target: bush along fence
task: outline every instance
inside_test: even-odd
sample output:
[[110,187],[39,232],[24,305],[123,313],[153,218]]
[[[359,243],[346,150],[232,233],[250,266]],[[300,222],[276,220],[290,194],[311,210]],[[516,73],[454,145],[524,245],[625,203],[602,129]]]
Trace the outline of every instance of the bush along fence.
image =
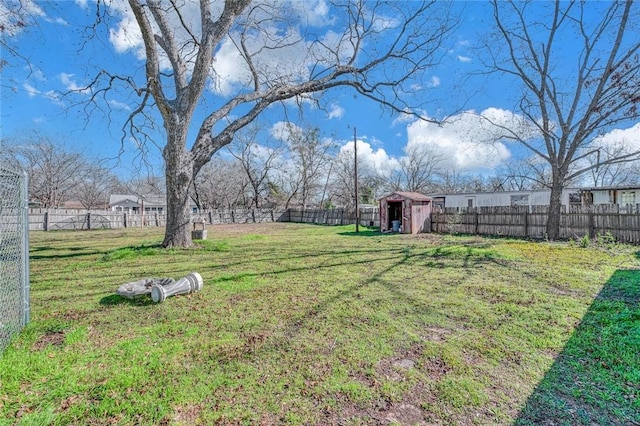
[[[447,208],[443,211],[432,212],[431,223],[432,232],[441,233],[461,233],[494,236],[506,236],[522,238],[545,238],[548,213],[548,206],[517,206],[513,207],[483,207],[463,209]],[[595,205],[586,207],[572,207],[567,209],[563,206],[560,221],[560,239],[574,239],[586,236],[593,238],[599,235],[610,235],[618,241],[636,244],[640,244],[640,205]]]

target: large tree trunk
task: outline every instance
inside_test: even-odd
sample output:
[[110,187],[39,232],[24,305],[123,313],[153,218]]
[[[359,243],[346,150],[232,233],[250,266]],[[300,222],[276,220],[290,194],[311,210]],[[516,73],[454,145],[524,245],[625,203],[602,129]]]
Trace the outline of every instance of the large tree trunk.
[[169,135],[169,141],[163,152],[165,164],[165,170],[167,193],[167,220],[163,247],[188,247],[192,245],[191,230],[191,219],[189,190],[194,178],[193,160],[190,152],[186,150],[185,144],[180,137],[173,136],[179,140],[171,140],[172,136]]
[[562,194],[564,186],[564,179],[560,176],[560,172],[553,170],[552,184],[547,224],[546,228],[547,238],[552,241],[557,240],[560,234],[560,221],[562,206]]

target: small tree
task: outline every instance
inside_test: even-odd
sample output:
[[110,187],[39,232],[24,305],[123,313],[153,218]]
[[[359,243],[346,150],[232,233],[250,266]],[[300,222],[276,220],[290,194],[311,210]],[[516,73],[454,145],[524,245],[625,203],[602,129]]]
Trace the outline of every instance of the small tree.
[[288,182],[289,194],[287,206],[291,204],[292,200],[296,201],[299,206],[306,207],[319,196],[323,183],[323,179],[328,172],[330,160],[330,152],[334,146],[331,140],[321,140],[318,128],[305,129],[287,122],[285,131],[286,139],[289,150],[289,161],[286,162],[288,166],[284,171]]
[[391,172],[388,176],[382,178],[385,182],[385,186],[391,191],[406,191],[422,193],[429,193],[434,191],[437,178],[442,169],[441,164],[445,157],[438,152],[437,148],[433,146],[415,144],[406,146],[404,155],[399,160],[399,167]]
[[[349,208],[355,208],[355,180],[354,151],[352,143],[350,143],[340,151],[332,163],[331,190],[331,198],[335,204]],[[381,171],[376,169],[374,165],[366,162],[363,157],[361,147],[362,142],[358,140],[358,185],[359,203],[363,203],[367,204],[376,201],[386,189],[384,180],[381,176]]]
[[72,190],[72,195],[74,199],[80,202],[85,209],[89,210],[94,209],[99,207],[103,208],[108,203],[110,194],[114,188],[114,182],[115,178],[110,170],[97,164],[88,163],[84,174],[80,177]]
[[280,157],[282,150],[279,145],[274,148],[257,144],[258,129],[255,125],[247,128],[237,134],[235,143],[229,147],[229,151],[236,160],[242,169],[251,191],[249,208],[253,207],[260,208],[261,200],[266,196],[268,189],[268,179],[273,170],[279,166]]
[[195,181],[192,193],[192,197],[201,210],[225,208],[233,208],[239,205],[245,206],[245,196],[246,190],[249,184],[241,166],[237,160],[223,160],[219,156],[215,156],[212,161],[202,168]]

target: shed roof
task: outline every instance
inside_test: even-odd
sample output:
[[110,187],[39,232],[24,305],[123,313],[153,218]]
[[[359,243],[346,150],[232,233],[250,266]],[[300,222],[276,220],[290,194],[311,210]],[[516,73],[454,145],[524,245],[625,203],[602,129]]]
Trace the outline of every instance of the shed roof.
[[433,199],[426,195],[420,193],[414,192],[406,192],[398,191],[380,198],[383,199],[395,198],[399,197],[404,198],[416,201],[430,201]]

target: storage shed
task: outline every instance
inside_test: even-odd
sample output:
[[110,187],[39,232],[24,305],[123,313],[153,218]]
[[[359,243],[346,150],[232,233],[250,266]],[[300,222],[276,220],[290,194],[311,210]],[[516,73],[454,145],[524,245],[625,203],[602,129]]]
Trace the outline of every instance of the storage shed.
[[397,232],[411,234],[416,234],[422,232],[430,232],[430,216],[432,209],[432,199],[426,195],[414,192],[395,192],[384,197],[379,200],[380,208],[380,228],[381,232]]

